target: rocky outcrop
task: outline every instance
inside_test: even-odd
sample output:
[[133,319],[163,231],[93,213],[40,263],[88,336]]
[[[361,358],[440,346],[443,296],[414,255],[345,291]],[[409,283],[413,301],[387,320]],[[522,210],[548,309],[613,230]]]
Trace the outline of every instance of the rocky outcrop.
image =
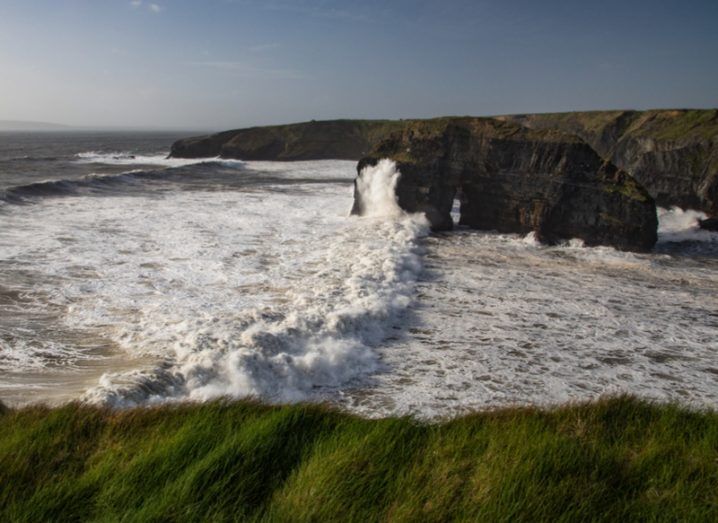
[[699,220],[699,227],[705,230],[714,231],[718,232],[718,218],[709,218],[705,219]]
[[[630,174],[646,187],[659,205],[699,209],[718,217],[718,110],[702,110],[605,111],[517,115],[496,117],[504,121],[511,121],[536,130],[554,129],[579,136],[603,157]],[[287,160],[338,159],[357,160],[392,133],[416,124],[415,120],[397,121],[375,120],[334,120],[242,129],[180,140],[172,146],[171,156],[191,158],[216,156],[249,160]]]
[[[540,240],[551,243],[562,239],[579,238],[589,245],[610,245],[623,250],[645,251],[652,248],[656,240],[657,221],[654,200],[630,175],[604,160],[580,138],[555,130],[534,130],[514,124],[486,118],[446,118],[433,120],[406,122],[403,128],[378,144],[358,165],[360,176],[364,167],[376,164],[381,158],[389,158],[395,161],[401,174],[396,190],[399,205],[409,212],[424,212],[435,230],[445,230],[453,227],[450,213],[455,196],[459,194],[461,202],[461,224],[480,229],[517,233],[535,232]],[[355,213],[362,208],[361,195],[355,192]]]
[[575,134],[587,141],[599,154],[621,168],[627,171],[647,189],[660,205],[699,209],[713,216],[718,215],[718,110],[703,110],[604,111],[522,115],[499,117],[503,121],[512,121],[533,129],[556,129]]
[[[651,111],[609,111],[519,115],[497,117],[498,121],[513,122],[535,132],[558,131],[576,135],[591,146],[601,157],[634,177],[660,205],[699,209],[714,217],[718,217],[718,110],[655,110]],[[430,121],[341,120],[308,122],[288,125],[249,128],[181,140],[172,145],[171,157],[219,157],[252,160],[360,159],[364,156],[373,157],[368,152],[393,136],[421,128],[434,128],[439,121],[446,127],[467,128],[466,121],[485,121],[471,118],[449,118]],[[450,199],[440,191],[455,191],[457,186],[463,188],[463,199],[477,199],[470,184],[462,180],[458,185],[428,184],[424,190],[431,190],[431,206],[417,194],[399,194],[405,208],[423,208],[437,228],[449,227],[445,200]],[[546,231],[547,218],[536,218],[550,211],[541,211],[542,204],[536,200],[534,211],[523,208],[521,216],[503,216],[509,229],[525,229],[528,222],[545,224],[535,229],[548,239],[550,235]],[[526,138],[538,135],[517,135],[514,143],[502,145],[502,149],[517,152],[522,159],[536,143],[544,143],[546,134],[535,142],[520,143]],[[468,212],[462,213],[462,223],[480,225],[491,220],[477,211]],[[455,177],[457,169],[441,170],[443,177]],[[566,152],[572,163],[580,154],[572,150]],[[509,188],[492,187],[496,197]],[[593,170],[607,179],[619,175]],[[410,166],[405,166],[405,180],[411,179]],[[439,141],[449,138],[440,133],[432,139]],[[466,138],[452,136],[453,145]],[[516,188],[529,189],[521,182],[517,181]],[[557,222],[559,213],[552,210],[553,221]],[[511,169],[501,167],[506,179]],[[506,165],[509,160],[494,161],[498,165]],[[487,194],[486,183],[482,182],[482,194]],[[483,208],[490,209],[493,201],[487,201]],[[550,202],[556,198],[554,194],[546,197]],[[621,221],[622,217],[608,213],[615,219]],[[487,158],[500,153],[492,150]],[[558,223],[548,228],[556,231]],[[454,160],[444,159],[450,166]],[[570,141],[562,134],[565,144]]]
[[404,125],[404,121],[370,120],[333,120],[331,121],[314,121],[287,125],[256,127],[179,140],[172,145],[170,156],[174,157],[189,158],[220,157],[247,160],[299,160],[336,159],[357,160],[369,152],[373,145]]

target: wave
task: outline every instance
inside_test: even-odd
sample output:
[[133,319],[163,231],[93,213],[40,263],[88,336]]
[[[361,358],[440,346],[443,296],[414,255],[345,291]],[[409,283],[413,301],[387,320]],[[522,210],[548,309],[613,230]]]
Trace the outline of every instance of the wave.
[[[81,178],[73,179],[45,180],[11,187],[0,191],[0,202],[12,204],[26,204],[43,197],[64,196],[79,194],[101,194],[111,192],[120,187],[125,187],[134,185],[141,181],[169,179],[178,175],[188,180],[187,172],[181,171],[182,166],[199,166],[214,167],[218,165],[229,165],[233,168],[244,167],[244,163],[237,161],[224,162],[213,159],[204,159],[200,161],[195,161],[173,165],[168,162],[163,169],[148,170],[136,169],[114,174],[92,174]],[[148,165],[143,161],[138,161],[139,164]]]
[[149,155],[143,155],[126,152],[103,152],[89,151],[76,154],[78,163],[99,164],[123,166],[138,165],[146,166],[149,165],[167,167],[181,167],[192,165],[210,163],[217,163],[227,165],[241,165],[245,163],[240,160],[229,159],[225,159],[218,157],[189,159],[181,158],[173,158],[164,153]]
[[669,209],[659,207],[657,210],[659,221],[658,236],[659,234],[659,242],[665,243],[670,242],[714,242],[718,241],[718,233],[713,232],[706,230],[700,228],[699,221],[708,217],[704,212],[689,209],[685,210],[678,207],[673,207]]
[[11,187],[0,192],[0,201],[11,204],[27,204],[39,198],[58,196],[65,196],[84,193],[105,193],[121,186],[132,185],[143,179],[162,179],[170,174],[165,171],[143,171],[139,170],[110,175],[92,175],[77,179],[46,180],[18,186]]
[[0,158],[0,162],[49,162],[61,160],[63,158],[56,156],[37,156],[24,155],[12,157]]
[[[172,324],[173,334],[162,333],[156,344],[171,352],[164,363],[153,369],[104,374],[98,386],[86,392],[83,399],[88,402],[124,406],[177,399],[205,400],[223,396],[241,397],[255,396],[274,403],[312,399],[318,390],[329,390],[346,385],[380,368],[380,362],[374,349],[387,335],[413,299],[415,282],[422,269],[420,239],[429,232],[424,216],[403,214],[395,200],[384,199],[379,190],[365,194],[370,216],[343,218],[339,230],[326,237],[313,239],[312,259],[302,264],[299,275],[289,277],[290,287],[282,291],[283,299],[232,313],[230,317],[188,318]],[[394,184],[399,175],[393,163],[381,163],[362,174],[373,186]],[[136,346],[157,333],[157,317],[152,317],[138,332],[125,333],[122,338]]]

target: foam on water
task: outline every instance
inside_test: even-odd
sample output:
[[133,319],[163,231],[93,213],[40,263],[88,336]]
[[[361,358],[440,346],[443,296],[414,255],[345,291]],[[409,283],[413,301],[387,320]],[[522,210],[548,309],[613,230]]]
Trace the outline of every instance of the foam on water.
[[[603,394],[629,393],[663,401],[676,401],[696,407],[718,406],[718,262],[710,250],[697,250],[697,257],[628,253],[605,247],[587,248],[574,241],[557,246],[539,246],[532,235],[525,237],[460,230],[452,234],[427,238],[426,270],[417,284],[418,300],[411,306],[405,333],[398,341],[379,350],[382,358],[392,372],[375,375],[375,384],[362,395],[350,395],[340,400],[349,408],[365,415],[406,414],[432,418],[500,405],[529,404],[550,404],[593,399]],[[661,242],[695,232],[694,212],[661,211]]]
[[[18,387],[24,372],[53,374],[60,366],[70,373],[102,357],[113,363],[85,389],[84,400],[121,406],[179,399],[202,400],[219,396],[257,396],[268,401],[329,400],[371,416],[411,413],[423,417],[443,416],[481,407],[518,403],[554,403],[625,391],[648,397],[700,405],[718,405],[718,316],[718,264],[715,247],[717,234],[697,229],[698,212],[660,209],[659,248],[654,254],[625,253],[607,247],[587,248],[574,241],[547,248],[533,238],[462,230],[428,237],[425,219],[400,212],[393,195],[399,173],[390,161],[364,171],[356,184],[366,208],[365,217],[350,217],[355,162],[319,162],[247,162],[211,180],[224,166],[209,164],[191,168],[197,176],[163,177],[162,190],[152,189],[151,178],[131,177],[137,187],[131,193],[122,186],[109,197],[41,198],[32,206],[15,206],[4,215],[0,235],[0,303],[5,313],[0,324],[0,391]],[[120,159],[87,156],[79,161],[121,161],[146,165],[151,156]],[[123,355],[123,367],[105,351]]]
[[[366,194],[374,218],[347,217],[352,195],[349,184],[328,183],[304,192],[295,184],[296,192],[175,192],[127,197],[51,200],[12,213],[9,231],[24,235],[38,223],[47,224],[33,233],[31,241],[7,241],[9,258],[17,261],[26,259],[50,281],[47,292],[63,311],[63,326],[77,332],[102,330],[105,337],[132,356],[153,358],[158,364],[129,372],[107,373],[84,397],[87,401],[124,405],[183,398],[204,399],[220,396],[258,396],[270,401],[291,401],[323,396],[325,390],[342,386],[378,369],[375,349],[412,299],[414,282],[421,269],[417,241],[428,229],[422,217],[404,215],[375,185],[395,183],[398,173],[387,163],[365,173],[376,193]],[[322,170],[335,172],[331,178],[352,180],[352,162],[314,162]],[[264,164],[276,174],[287,168]]]
[[77,154],[77,163],[116,165],[120,166],[147,165],[166,167],[180,167],[205,163],[214,162],[231,165],[242,164],[241,160],[225,159],[219,157],[187,159],[185,158],[173,158],[164,153],[151,155],[140,155],[127,152],[103,152],[89,151]]
[[714,242],[718,241],[718,234],[714,232],[705,230],[699,227],[699,220],[707,218],[706,214],[702,212],[693,210],[684,210],[678,207],[674,207],[667,209],[658,207],[658,211],[659,224],[658,233],[660,242],[684,242],[688,241],[695,242]]

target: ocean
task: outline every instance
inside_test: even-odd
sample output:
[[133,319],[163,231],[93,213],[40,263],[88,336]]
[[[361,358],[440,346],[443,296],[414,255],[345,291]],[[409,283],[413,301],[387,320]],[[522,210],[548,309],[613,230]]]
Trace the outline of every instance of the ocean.
[[269,402],[320,401],[371,417],[402,414],[432,419],[500,405],[548,405],[625,393],[697,407],[718,406],[718,234],[697,229],[698,211],[659,208],[659,242],[652,254],[627,253],[604,247],[586,248],[577,240],[549,248],[527,237],[461,229],[431,235],[424,217],[402,213],[392,196],[398,173],[390,162],[379,163],[360,188],[370,203],[368,216],[351,216],[356,162],[339,161],[264,162],[212,159],[167,159],[171,141],[192,133],[52,133],[0,133],[0,400],[9,405],[77,400],[119,407],[227,397],[254,397]]

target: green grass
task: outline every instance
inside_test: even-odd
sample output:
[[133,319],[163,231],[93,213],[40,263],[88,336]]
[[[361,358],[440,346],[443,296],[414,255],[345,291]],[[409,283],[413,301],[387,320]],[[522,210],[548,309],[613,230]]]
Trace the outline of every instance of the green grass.
[[693,412],[671,405],[656,405],[625,397],[549,410],[507,409],[474,414],[442,423],[428,424],[405,418],[368,421],[321,406],[301,405],[274,407],[248,402],[220,402],[117,411],[74,405],[55,408],[4,409],[0,415],[0,521],[449,521],[718,521],[718,413]]
[[718,110],[653,110],[642,112],[627,131],[631,135],[637,137],[643,137],[673,142],[707,140],[718,138]]
[[663,110],[629,111],[598,111],[555,113],[544,113],[497,117],[502,120],[526,122],[540,129],[555,128],[597,138],[608,128],[617,125],[620,118],[628,118],[618,130],[617,140],[646,138],[662,141],[678,143],[715,140],[718,136],[718,109],[665,109]]

